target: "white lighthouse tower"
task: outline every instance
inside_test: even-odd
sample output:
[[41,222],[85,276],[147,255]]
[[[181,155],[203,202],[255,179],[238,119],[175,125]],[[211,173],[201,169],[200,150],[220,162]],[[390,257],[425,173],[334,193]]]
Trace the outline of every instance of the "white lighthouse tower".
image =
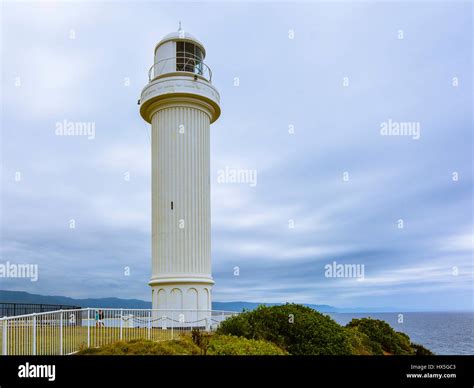
[[178,309],[211,310],[211,288],[214,283],[211,272],[210,185],[210,124],[217,120],[220,114],[219,93],[211,83],[212,77],[211,70],[204,62],[206,51],[201,42],[191,35],[183,31],[180,26],[179,30],[165,36],[156,46],[154,52],[154,63],[149,72],[149,82],[142,91],[140,102],[140,114],[151,126],[152,138],[152,276],[149,284],[152,289],[152,309]]

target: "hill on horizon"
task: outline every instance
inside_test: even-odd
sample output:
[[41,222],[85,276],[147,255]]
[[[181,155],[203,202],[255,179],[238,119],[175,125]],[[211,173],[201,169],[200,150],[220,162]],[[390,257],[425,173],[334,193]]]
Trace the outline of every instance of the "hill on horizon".
[[[0,290],[0,303],[23,303],[46,304],[53,304],[79,306],[84,308],[89,307],[112,308],[147,309],[151,308],[151,302],[137,299],[123,299],[114,297],[77,299],[64,296],[57,296],[33,294],[23,291],[16,291]],[[260,305],[274,306],[285,304],[282,303],[248,302],[244,301],[226,302],[212,301],[212,310],[220,310],[241,312],[243,309],[250,310],[254,310]],[[304,304],[306,306],[321,312],[333,313],[350,312],[383,312],[394,311],[394,309],[382,309],[340,308],[328,305]]]

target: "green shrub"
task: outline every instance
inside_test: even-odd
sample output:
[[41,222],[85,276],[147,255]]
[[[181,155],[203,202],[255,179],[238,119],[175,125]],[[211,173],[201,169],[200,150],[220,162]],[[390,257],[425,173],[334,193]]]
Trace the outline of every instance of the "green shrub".
[[404,333],[395,331],[389,324],[381,320],[366,318],[354,319],[346,325],[347,329],[357,330],[357,331],[366,335],[370,339],[373,352],[373,354],[379,354],[379,347],[381,347],[382,351],[388,354],[399,355],[413,355],[425,352],[432,353],[420,345],[416,345],[416,348],[411,342],[409,337]]
[[231,334],[235,336],[250,338],[251,334],[251,330],[249,325],[248,316],[247,314],[251,313],[251,311],[244,310],[241,314],[232,316],[221,323],[219,329],[216,331],[225,334]]
[[270,341],[294,355],[331,355],[352,354],[348,336],[345,330],[329,317],[305,306],[294,304],[286,304],[279,306],[259,306],[256,310],[250,311],[228,319],[221,323],[217,333],[244,337],[250,339]]
[[348,333],[351,350],[352,355],[383,355],[383,350],[381,345],[371,340],[366,334],[361,332],[354,328],[347,328],[346,334]]
[[230,335],[214,335],[210,341],[207,354],[210,355],[284,355],[288,354],[287,352],[271,342],[260,340],[247,339],[242,337],[238,337]]
[[415,351],[415,355],[419,356],[430,355],[434,355],[434,353],[429,350],[421,345],[413,343],[412,342],[412,346]]

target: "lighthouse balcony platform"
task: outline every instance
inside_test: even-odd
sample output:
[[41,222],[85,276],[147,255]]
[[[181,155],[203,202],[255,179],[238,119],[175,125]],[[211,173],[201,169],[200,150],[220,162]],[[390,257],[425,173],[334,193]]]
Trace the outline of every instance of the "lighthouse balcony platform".
[[192,77],[201,79],[212,83],[212,72],[209,66],[203,62],[201,58],[189,56],[190,55],[178,55],[180,56],[171,57],[157,61],[149,69],[148,73],[149,83],[161,77],[166,77],[176,75],[186,75]]

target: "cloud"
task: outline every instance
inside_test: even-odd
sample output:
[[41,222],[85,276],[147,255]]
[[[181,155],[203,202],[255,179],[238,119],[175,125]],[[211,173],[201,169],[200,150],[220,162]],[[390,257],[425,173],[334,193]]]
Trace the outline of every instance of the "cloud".
[[[410,4],[225,4],[216,4],[212,16],[197,3],[184,9],[172,3],[79,3],[69,4],[33,4],[7,3],[4,8],[4,69],[2,130],[1,259],[40,264],[40,280],[34,285],[7,281],[1,287],[41,293],[86,297],[115,296],[149,299],[150,253],[150,157],[149,126],[140,119],[136,103],[146,79],[155,43],[182,19],[184,27],[203,40],[214,75],[213,81],[222,96],[222,116],[211,128],[212,249],[215,300],[294,301],[345,306],[396,306],[402,308],[472,308],[472,64],[468,5],[459,3],[449,8],[443,3],[427,8]],[[421,139],[380,136],[380,124],[388,118],[421,122]],[[95,122],[96,139],[54,136],[55,123],[64,119]],[[333,262],[365,264],[365,280],[324,278],[324,264]],[[227,167],[257,170],[258,185],[217,183],[217,170]],[[123,267],[132,266],[132,277],[124,278]],[[400,27],[406,31],[405,40],[396,39]],[[451,83],[455,74],[461,82],[455,89]],[[288,39],[289,28],[295,29],[295,40]],[[76,220],[77,229],[69,229],[70,219]],[[459,172],[459,181],[451,179],[454,171]],[[240,77],[240,87],[234,86],[234,77]],[[234,276],[234,266],[240,267],[240,276]],[[15,181],[15,173],[21,172],[22,181]],[[21,87],[15,86],[16,76],[21,78]],[[77,39],[68,38],[72,28]],[[349,87],[341,83],[347,75]],[[405,228],[397,228],[401,218]]]
[[440,248],[444,250],[456,252],[460,251],[468,253],[473,251],[474,245],[474,238],[471,230],[469,232],[462,234],[451,236],[443,240],[440,244]]

